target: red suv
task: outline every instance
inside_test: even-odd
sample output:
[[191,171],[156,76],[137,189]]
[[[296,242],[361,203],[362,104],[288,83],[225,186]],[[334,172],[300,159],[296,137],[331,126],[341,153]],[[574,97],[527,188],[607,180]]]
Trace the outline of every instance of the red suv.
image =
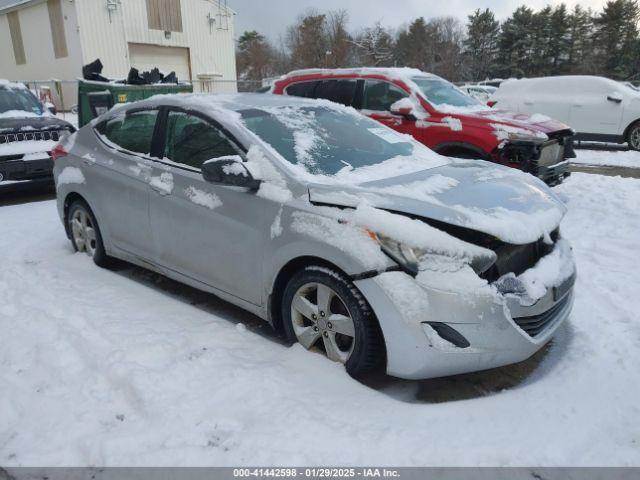
[[437,76],[414,69],[402,68],[362,68],[358,69],[315,69],[294,71],[276,80],[271,93],[326,99],[356,108],[364,114],[400,132],[410,134],[424,144],[440,154],[454,157],[483,159],[517,168],[537,176],[551,185],[559,184],[569,175],[567,159],[575,157],[573,149],[573,132],[568,126],[543,115],[531,116],[493,109],[468,96],[452,84]]

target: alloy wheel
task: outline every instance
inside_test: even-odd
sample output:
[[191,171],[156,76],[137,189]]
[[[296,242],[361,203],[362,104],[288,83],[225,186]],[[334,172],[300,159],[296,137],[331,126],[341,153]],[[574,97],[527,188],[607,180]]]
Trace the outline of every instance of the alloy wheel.
[[632,129],[629,136],[629,145],[632,149],[636,150],[640,150],[640,125],[632,128]]
[[80,207],[74,211],[71,220],[71,227],[74,244],[79,252],[83,252],[92,257],[94,256],[96,249],[97,242],[96,239],[96,232],[89,214],[84,208]]
[[337,293],[328,286],[321,283],[313,282],[304,285],[298,289],[293,298],[291,305],[291,314],[293,329],[298,341],[307,349],[311,349],[317,345],[324,350],[328,358],[337,362],[346,363],[354,349],[355,343],[355,326],[351,315]]

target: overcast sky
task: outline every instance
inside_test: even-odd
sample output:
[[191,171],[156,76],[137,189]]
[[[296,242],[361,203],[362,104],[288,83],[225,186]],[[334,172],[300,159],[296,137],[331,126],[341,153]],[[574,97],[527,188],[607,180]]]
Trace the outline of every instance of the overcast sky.
[[[230,8],[237,12],[236,21],[236,35],[239,36],[244,30],[257,30],[276,42],[287,26],[293,23],[300,14],[311,8],[323,11],[337,9],[345,9],[349,12],[351,30],[370,25],[379,20],[386,26],[396,28],[402,24],[420,16],[427,18],[441,16],[455,16],[463,20],[477,8],[491,8],[499,19],[504,19],[520,5],[525,4],[532,8],[538,9],[548,4],[559,4],[562,0],[487,0],[483,3],[471,0],[328,0],[319,1],[306,0],[227,0]],[[567,0],[564,2],[571,6],[577,3],[599,11],[607,0]]]

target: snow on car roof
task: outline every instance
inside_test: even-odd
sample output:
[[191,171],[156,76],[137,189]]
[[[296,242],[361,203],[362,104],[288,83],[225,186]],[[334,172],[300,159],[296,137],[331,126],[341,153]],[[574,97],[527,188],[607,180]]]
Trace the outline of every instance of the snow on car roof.
[[[204,112],[209,111],[219,112],[226,111],[230,113],[250,109],[286,107],[320,107],[357,114],[357,110],[327,100],[317,99],[308,99],[300,97],[250,93],[226,94],[194,93],[192,94],[175,94],[157,95],[132,105],[138,106],[161,103],[186,108],[193,108]],[[130,104],[126,104],[131,109]]]
[[360,67],[358,68],[314,69],[301,69],[292,71],[282,76],[281,79],[289,78],[297,76],[310,75],[384,75],[394,78],[401,79],[409,79],[413,77],[426,77],[439,78],[438,76],[430,73],[424,72],[418,69],[405,67]]
[[1,79],[0,77],[0,88],[19,89],[24,89],[28,88],[22,83],[18,82],[13,82],[6,79]]
[[547,89],[552,86],[557,87],[564,86],[571,87],[572,89],[576,88],[576,85],[592,83],[594,81],[609,83],[614,90],[621,85],[617,82],[606,77],[587,75],[565,75],[561,76],[555,76],[515,79],[510,79],[502,83],[499,92],[504,93],[507,91],[515,92],[529,88],[533,88],[544,85]]

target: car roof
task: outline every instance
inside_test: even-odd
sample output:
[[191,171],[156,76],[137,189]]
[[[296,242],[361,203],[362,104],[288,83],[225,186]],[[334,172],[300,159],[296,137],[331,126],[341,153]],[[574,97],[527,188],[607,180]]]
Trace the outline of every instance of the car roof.
[[196,93],[192,94],[171,94],[157,95],[145,100],[130,103],[118,104],[106,113],[104,118],[108,118],[123,111],[148,108],[157,108],[163,106],[173,107],[196,111],[220,120],[232,121],[240,118],[238,113],[247,110],[262,110],[267,111],[271,109],[288,107],[297,108],[308,107],[321,108],[358,115],[353,108],[322,99],[309,99],[300,97],[276,95],[268,93],[249,93],[227,94]]
[[325,69],[313,68],[315,69],[301,69],[292,71],[282,76],[279,80],[290,79],[294,77],[317,75],[320,76],[347,76],[352,75],[356,76],[381,75],[396,79],[409,79],[415,77],[424,77],[439,78],[438,76],[415,68],[397,67],[359,67],[357,68],[347,68]]

